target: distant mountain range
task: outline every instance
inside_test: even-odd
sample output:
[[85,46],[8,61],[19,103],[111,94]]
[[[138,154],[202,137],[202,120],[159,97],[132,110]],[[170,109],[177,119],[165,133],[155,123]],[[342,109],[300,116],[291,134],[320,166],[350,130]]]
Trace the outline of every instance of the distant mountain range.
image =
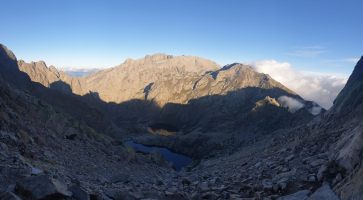
[[86,76],[92,73],[96,72],[100,70],[99,68],[62,68],[61,70],[65,72],[67,74],[71,76],[77,77],[81,77]]

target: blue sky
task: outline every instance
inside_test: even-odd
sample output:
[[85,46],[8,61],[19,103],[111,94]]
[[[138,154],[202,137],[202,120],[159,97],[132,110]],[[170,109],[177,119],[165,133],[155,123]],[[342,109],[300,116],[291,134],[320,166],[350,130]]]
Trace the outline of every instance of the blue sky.
[[19,59],[32,60],[43,60],[58,67],[110,67],[118,64],[128,57],[135,58],[159,52],[177,55],[195,55],[211,59],[221,64],[236,62],[248,62],[273,59],[282,62],[289,62],[296,70],[349,75],[356,61],[363,53],[363,16],[362,11],[363,1],[359,0],[249,0],[129,0],[120,1],[112,0],[86,0],[1,0],[0,25],[0,42],[12,49]]

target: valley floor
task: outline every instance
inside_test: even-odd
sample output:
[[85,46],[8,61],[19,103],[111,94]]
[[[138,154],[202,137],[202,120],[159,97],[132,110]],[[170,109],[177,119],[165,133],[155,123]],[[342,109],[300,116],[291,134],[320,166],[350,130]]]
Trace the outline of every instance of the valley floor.
[[[196,167],[188,167],[179,172],[174,171],[158,154],[141,154],[118,143],[109,138],[103,138],[98,140],[90,139],[85,136],[78,136],[72,139],[54,139],[54,141],[45,143],[44,146],[32,145],[27,146],[27,151],[24,155],[11,145],[19,142],[12,133],[1,131],[1,138],[9,138],[1,142],[2,151],[1,155],[1,190],[15,191],[27,199],[23,188],[19,188],[17,182],[21,182],[25,177],[35,177],[44,174],[49,177],[59,180],[71,188],[77,187],[93,198],[102,199],[247,199],[277,199],[282,196],[293,194],[309,196],[329,181],[333,183],[340,177],[339,172],[334,172],[334,180],[326,180],[325,168],[329,167],[329,145],[334,135],[322,135],[318,138],[312,138],[307,127],[302,127],[274,135],[267,135],[262,139],[242,148],[231,155],[223,155],[202,159]],[[324,195],[332,195],[336,198],[327,184],[324,188]],[[72,197],[63,197],[67,199]]]

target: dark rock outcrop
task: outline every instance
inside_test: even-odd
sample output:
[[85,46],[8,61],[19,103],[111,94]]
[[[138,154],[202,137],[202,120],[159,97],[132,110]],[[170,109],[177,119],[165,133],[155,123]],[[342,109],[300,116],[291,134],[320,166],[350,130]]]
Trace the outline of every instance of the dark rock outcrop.
[[356,65],[344,88],[342,90],[337,97],[334,102],[333,108],[332,108],[336,113],[343,114],[350,113],[351,111],[356,109],[363,105],[363,100],[363,57],[361,57],[361,58]]
[[21,198],[15,194],[11,192],[3,192],[5,193],[1,193],[0,196],[0,200],[21,200]]
[[338,196],[332,191],[329,185],[323,185],[323,186],[316,190],[308,199],[309,200],[339,200]]
[[24,73],[20,72],[20,71],[17,64],[17,59],[13,52],[9,50],[5,45],[0,44],[0,76],[2,76],[2,78],[8,82],[13,84],[14,86],[18,88],[25,89],[29,86],[30,80],[29,76],[28,76]]
[[19,181],[16,186],[16,191],[26,198],[30,198],[38,200],[43,199],[61,199],[63,198],[72,196],[72,193],[68,190],[66,185],[55,179],[50,178],[46,175],[41,175],[39,176],[29,177]]

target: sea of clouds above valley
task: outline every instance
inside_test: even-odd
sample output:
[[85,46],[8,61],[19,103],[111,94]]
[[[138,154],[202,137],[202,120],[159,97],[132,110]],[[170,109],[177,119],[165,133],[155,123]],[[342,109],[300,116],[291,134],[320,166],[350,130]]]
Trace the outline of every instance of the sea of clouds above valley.
[[274,79],[278,81],[297,93],[305,99],[315,101],[323,107],[329,109],[332,105],[334,100],[346,83],[348,77],[341,77],[334,75],[302,72],[294,69],[289,63],[285,62],[279,62],[275,60],[266,60],[262,61],[258,61],[253,63],[254,68],[259,72],[263,73],[268,74]]

